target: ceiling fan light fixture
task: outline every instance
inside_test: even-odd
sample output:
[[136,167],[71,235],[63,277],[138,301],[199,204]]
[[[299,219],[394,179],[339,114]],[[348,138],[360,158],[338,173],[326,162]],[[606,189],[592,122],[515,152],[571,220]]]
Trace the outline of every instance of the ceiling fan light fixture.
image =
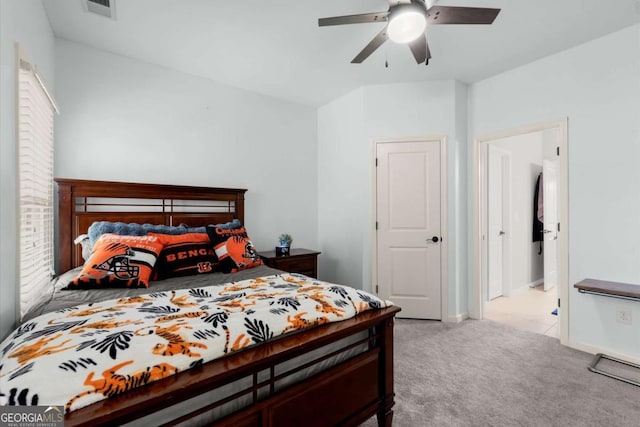
[[412,42],[425,32],[427,23],[425,10],[413,7],[403,8],[398,7],[398,9],[394,10],[391,15],[388,22],[387,31],[388,36],[393,42],[404,44]]
[[428,65],[431,56],[425,32],[427,25],[456,24],[492,24],[501,9],[491,8],[454,6],[433,6],[439,0],[387,0],[390,5],[387,12],[379,12],[323,18],[319,19],[318,23],[319,27],[349,24],[374,23],[381,23],[386,21],[386,25],[380,29],[378,34],[354,57],[351,63],[360,64],[389,39],[396,43],[407,45],[418,64],[424,63]]

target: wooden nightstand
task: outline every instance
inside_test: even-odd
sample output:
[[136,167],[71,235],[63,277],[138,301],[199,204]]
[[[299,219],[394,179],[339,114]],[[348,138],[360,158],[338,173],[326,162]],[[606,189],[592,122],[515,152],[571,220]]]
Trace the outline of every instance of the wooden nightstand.
[[276,256],[275,250],[259,252],[259,254],[267,266],[293,273],[298,273],[306,275],[310,277],[317,278],[317,257],[321,252],[298,248],[291,248],[289,256]]

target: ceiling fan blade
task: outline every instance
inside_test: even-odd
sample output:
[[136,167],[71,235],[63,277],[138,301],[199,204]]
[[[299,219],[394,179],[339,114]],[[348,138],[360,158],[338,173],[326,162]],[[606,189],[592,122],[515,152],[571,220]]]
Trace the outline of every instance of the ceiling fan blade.
[[361,63],[367,58],[388,39],[387,28],[385,27],[381,32],[377,34],[365,48],[350,62],[352,63]]
[[430,60],[432,56],[431,55],[430,49],[427,42],[426,48],[427,50],[427,57],[426,55],[425,65],[429,65],[429,60]]
[[492,24],[499,13],[501,9],[466,7],[438,6],[432,6],[427,12],[427,19],[428,25],[447,24]]
[[417,63],[420,64],[426,61],[428,56],[428,47],[426,37],[424,34],[419,37],[413,41],[409,43],[409,47]]
[[364,23],[379,22],[386,22],[389,12],[381,12],[375,13],[343,16],[324,18],[320,18],[318,21],[319,27],[328,26],[350,24]]

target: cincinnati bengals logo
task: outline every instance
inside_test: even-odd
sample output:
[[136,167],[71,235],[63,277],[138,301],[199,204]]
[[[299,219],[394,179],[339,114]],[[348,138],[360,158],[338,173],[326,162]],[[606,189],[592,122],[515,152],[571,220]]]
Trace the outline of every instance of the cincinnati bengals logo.
[[213,267],[211,263],[209,262],[201,262],[197,263],[197,269],[198,273],[208,273],[212,271],[213,269]]
[[135,265],[130,265],[130,258],[136,257],[136,252],[132,250],[128,245],[121,243],[111,243],[103,250],[108,254],[114,254],[103,262],[98,264],[93,265],[92,269],[104,272],[104,276],[111,274],[121,280],[137,279],[139,275],[139,267]]
[[247,267],[260,262],[260,258],[251,241],[247,237],[237,236],[232,236],[224,242],[219,245],[215,248],[220,260],[230,257],[240,269]]

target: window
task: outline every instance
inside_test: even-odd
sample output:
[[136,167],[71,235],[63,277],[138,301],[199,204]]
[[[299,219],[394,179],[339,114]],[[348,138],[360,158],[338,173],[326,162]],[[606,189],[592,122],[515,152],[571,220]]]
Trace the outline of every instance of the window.
[[20,227],[19,234],[19,263],[20,313],[21,317],[48,289],[54,270],[54,264],[53,159],[53,120],[56,107],[35,67],[20,58],[18,74],[18,159]]

